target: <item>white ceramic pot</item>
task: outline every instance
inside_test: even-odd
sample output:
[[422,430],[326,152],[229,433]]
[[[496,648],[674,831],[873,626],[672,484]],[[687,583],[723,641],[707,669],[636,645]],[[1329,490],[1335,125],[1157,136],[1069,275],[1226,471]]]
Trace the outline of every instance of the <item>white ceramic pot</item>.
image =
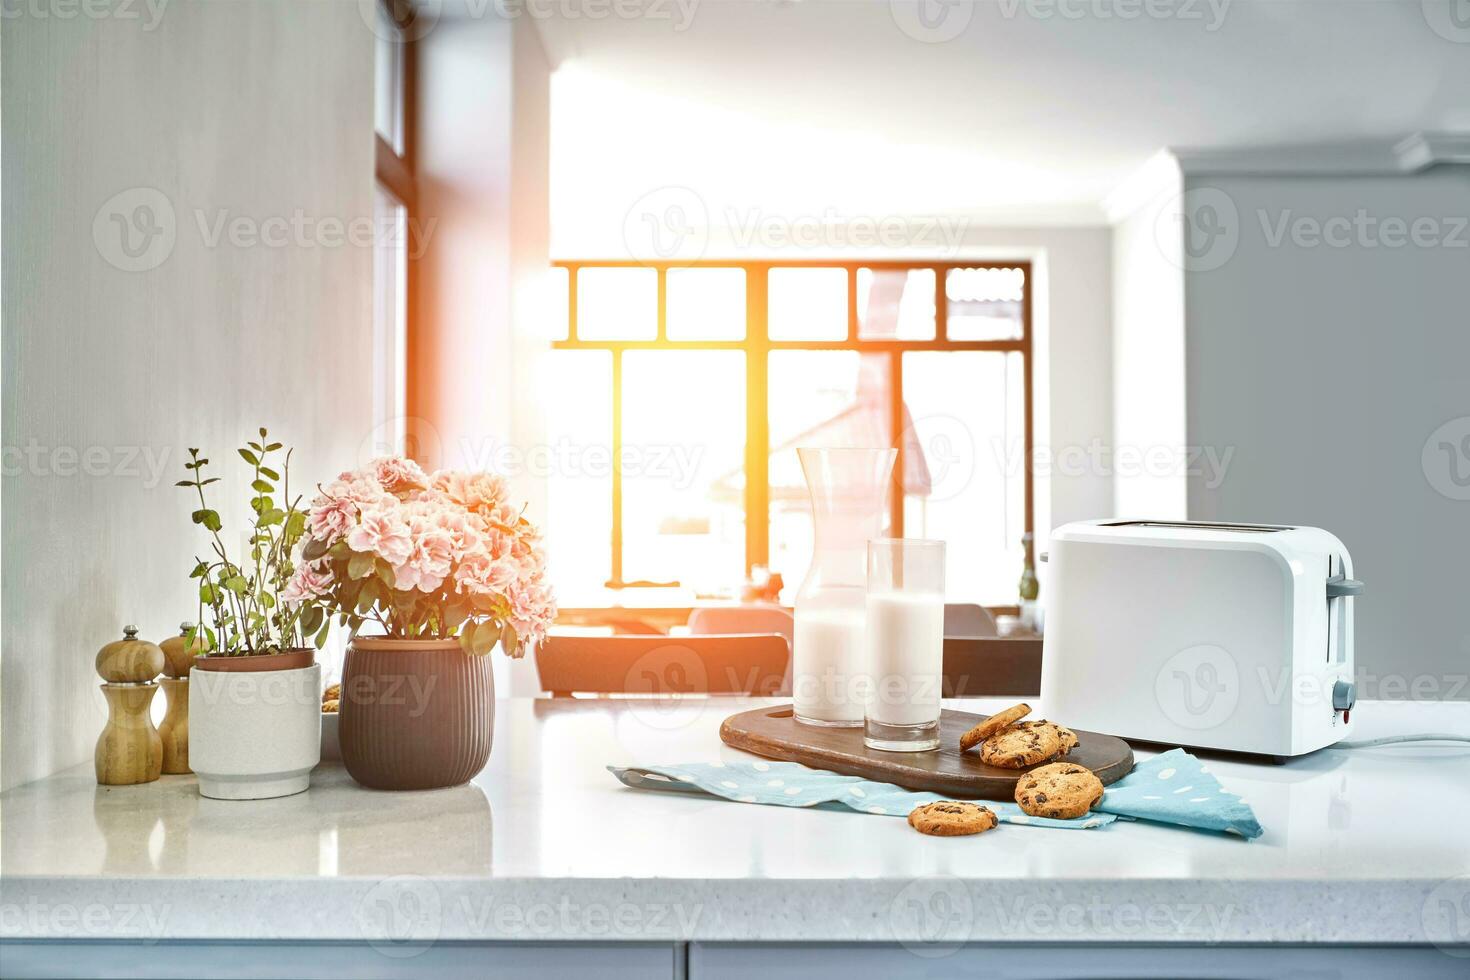
[[196,665],[190,672],[190,764],[197,776],[202,797],[231,800],[262,799],[286,796],[307,790],[311,771],[321,759],[321,667],[314,664],[303,668],[275,670],[205,670]]

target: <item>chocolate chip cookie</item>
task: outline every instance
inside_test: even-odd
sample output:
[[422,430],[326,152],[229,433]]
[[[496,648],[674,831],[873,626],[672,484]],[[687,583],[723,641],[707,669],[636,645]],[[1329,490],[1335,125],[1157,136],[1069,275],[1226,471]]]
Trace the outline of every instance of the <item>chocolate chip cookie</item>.
[[1019,769],[1055,758],[1062,750],[1062,739],[1055,726],[1048,724],[1030,724],[1022,723],[1007,727],[989,736],[981,745],[981,760],[989,765],[1005,768]]
[[967,751],[993,734],[1013,724],[1030,712],[1030,705],[1021,703],[990,716],[964,733],[960,739],[961,752]]
[[1079,737],[1070,729],[1064,726],[1056,725],[1062,744],[1062,749],[1061,753],[1064,757],[1074,748],[1079,744]]
[[1079,743],[1079,739],[1073,731],[1068,728],[1046,720],[1030,720],[1016,723],[1016,728],[1046,728],[1056,733],[1061,745],[1058,756],[1065,756]]
[[981,833],[995,827],[998,821],[994,812],[986,807],[966,802],[942,801],[919,806],[909,813],[908,823],[922,834],[937,836],[963,836]]
[[1094,773],[1082,766],[1072,763],[1059,762],[1040,767],[1021,776],[1016,785],[1015,800],[1024,812],[1033,816],[1063,819],[1079,817],[1088,812],[1103,796],[1103,785]]

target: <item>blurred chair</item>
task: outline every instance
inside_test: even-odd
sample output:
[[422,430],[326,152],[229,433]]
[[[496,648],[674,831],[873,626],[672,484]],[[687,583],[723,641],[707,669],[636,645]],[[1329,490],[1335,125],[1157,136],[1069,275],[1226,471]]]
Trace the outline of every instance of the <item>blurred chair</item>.
[[942,695],[947,698],[984,697],[1034,697],[1039,695],[1040,687],[1043,641],[1038,638],[978,638],[946,637],[943,646]]
[[985,638],[999,636],[996,623],[990,612],[980,605],[971,603],[946,603],[944,607],[944,637],[971,638]]
[[[778,605],[758,603],[741,605],[697,607],[692,610],[688,620],[688,630],[694,635],[766,634],[775,633],[785,637],[790,648],[794,651],[794,618],[792,612]],[[789,659],[787,669],[776,696],[790,696],[792,688]]]
[[760,634],[708,635],[673,638],[664,635],[548,636],[535,653],[541,689],[559,698],[577,693],[654,695],[693,694],[773,696],[789,671],[790,649],[787,638],[777,633]]

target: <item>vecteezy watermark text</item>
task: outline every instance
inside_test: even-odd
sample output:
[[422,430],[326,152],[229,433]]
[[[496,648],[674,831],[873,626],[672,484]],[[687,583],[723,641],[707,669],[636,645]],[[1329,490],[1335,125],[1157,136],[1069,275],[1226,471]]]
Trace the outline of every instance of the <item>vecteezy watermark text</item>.
[[[1090,476],[1151,477],[1184,476],[1200,479],[1207,489],[1217,489],[1224,481],[1235,454],[1235,447],[1154,445],[1110,445],[1097,438],[1084,445],[1034,447],[1032,454],[1032,469],[1035,474],[1068,477]],[[992,442],[995,456],[1007,475],[1018,474],[1025,457],[1024,448],[1019,439],[997,439]]]
[[654,902],[574,900],[568,895],[552,901],[526,902],[494,896],[446,901],[435,881],[407,873],[378,881],[359,901],[354,913],[361,934],[371,946],[389,958],[408,958],[423,953],[442,937],[446,918],[478,934],[529,940],[552,938],[610,938],[630,940],[692,940],[704,907],[700,904]]
[[0,934],[11,935],[57,936],[76,935],[115,938],[156,939],[162,936],[171,910],[171,906],[142,903],[49,903],[32,897],[24,901],[0,903]]
[[758,207],[728,207],[714,216],[702,197],[689,187],[667,186],[651,190],[632,203],[624,218],[624,241],[629,255],[640,260],[692,262],[703,255],[709,243],[712,225],[727,231],[735,248],[752,251],[794,249],[835,251],[894,250],[913,248],[953,254],[961,247],[970,222],[965,216],[847,214],[830,207],[820,212],[796,214],[773,213]]
[[1299,248],[1313,248],[1324,246],[1330,248],[1395,249],[1410,246],[1418,248],[1470,248],[1470,216],[1461,215],[1405,217],[1376,215],[1361,207],[1351,215],[1338,215],[1321,219],[1308,215],[1295,214],[1290,208],[1274,214],[1264,209],[1256,212],[1267,247],[1278,248],[1287,241]]
[[953,251],[960,247],[969,224],[968,218],[952,216],[921,216],[917,217],[844,215],[830,208],[820,214],[789,216],[767,214],[758,208],[732,209],[727,210],[726,219],[733,240],[741,249],[793,247],[807,249],[894,249],[908,247],[932,248]]
[[1123,21],[1146,20],[1174,20],[1184,22],[1200,22],[1207,33],[1217,31],[1224,23],[1232,0],[997,0],[1003,18],[1013,19],[1019,16],[1040,20],[1110,20]]
[[67,21],[79,18],[93,20],[141,21],[141,30],[146,32],[156,29],[170,0],[0,0],[0,19],[30,19]]
[[995,4],[977,0],[889,0],[890,15],[901,32],[914,40],[926,43],[942,43],[956,39],[966,32],[978,9],[993,8],[1006,20],[1025,18],[1041,21],[1061,20],[1066,21],[1094,20],[1128,22],[1142,20],[1167,20],[1199,23],[1206,32],[1215,32],[1223,26],[1232,0],[999,0]]
[[406,232],[409,258],[421,257],[438,219],[430,217],[421,222],[411,218],[402,230],[395,219],[363,216],[346,219],[334,215],[314,216],[299,208],[289,214],[260,217],[232,213],[228,208],[207,209],[194,209],[195,221],[200,238],[206,247],[213,249],[225,244],[238,248],[264,247],[269,248],[304,247],[338,248],[344,246],[368,248],[378,244],[399,244],[401,235]]
[[[1385,214],[1361,207],[1346,213],[1320,215],[1305,214],[1293,209],[1254,209],[1254,224],[1259,227],[1261,245],[1268,248],[1363,250],[1433,249],[1470,250],[1470,214],[1425,215]],[[1249,213],[1242,215],[1233,197],[1218,187],[1192,187],[1162,205],[1155,218],[1155,238],[1164,256],[1190,272],[1208,272],[1226,265],[1242,244],[1242,236],[1253,231]]]
[[[667,22],[676,33],[688,30],[702,0],[458,0],[452,4],[454,19],[475,21],[493,18],[512,20],[523,18],[564,22],[617,20]],[[358,10],[363,22],[376,37],[391,43],[408,43],[422,39],[445,17],[446,0],[420,0],[401,6],[407,9],[407,17],[396,21],[383,14],[381,0],[357,0]]]
[[[367,249],[380,245],[404,246],[410,259],[423,256],[438,222],[437,216],[401,218],[395,215],[317,215],[299,207],[285,213],[264,215],[239,213],[227,208],[194,207],[192,226],[204,248],[329,249],[348,247]],[[181,222],[172,199],[154,187],[132,187],[114,194],[95,211],[92,230],[95,249],[105,262],[125,272],[145,272],[158,268],[173,254],[183,225],[186,230],[190,222]]]
[[625,476],[662,480],[675,489],[686,489],[693,485],[706,447],[702,445],[667,444],[623,444],[615,454],[611,446],[597,443],[583,444],[564,438],[554,442],[522,447],[505,442],[486,440],[476,445],[462,445],[463,458],[473,461],[476,469],[494,472],[507,476],[528,475],[539,478],[554,476],[569,478],[606,479],[615,469]]
[[159,486],[170,456],[170,447],[134,446],[47,446],[32,438],[23,445],[7,445],[0,449],[0,470],[6,478],[22,475],[52,478],[71,478],[75,477],[141,479],[145,490]]

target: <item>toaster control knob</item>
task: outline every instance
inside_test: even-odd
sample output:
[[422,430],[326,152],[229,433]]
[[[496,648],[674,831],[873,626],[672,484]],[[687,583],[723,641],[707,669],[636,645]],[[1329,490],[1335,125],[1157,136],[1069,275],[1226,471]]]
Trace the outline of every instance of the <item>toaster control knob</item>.
[[1354,706],[1356,693],[1354,683],[1342,680],[1337,680],[1334,685],[1332,695],[1333,709],[1345,711],[1350,709]]

